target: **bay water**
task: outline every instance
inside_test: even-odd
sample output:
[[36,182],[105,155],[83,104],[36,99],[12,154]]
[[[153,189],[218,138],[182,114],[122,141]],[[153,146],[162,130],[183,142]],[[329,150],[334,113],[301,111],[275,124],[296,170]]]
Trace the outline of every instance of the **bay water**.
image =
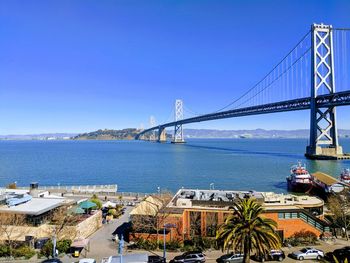
[[[350,160],[338,161],[305,160],[304,154],[307,143],[307,139],[188,139],[186,144],[178,145],[168,143],[164,144],[138,141],[0,141],[0,186],[16,181],[19,186],[27,186],[31,182],[37,182],[41,185],[82,185],[117,184],[120,191],[153,193],[157,191],[157,187],[175,192],[182,187],[200,189],[209,189],[210,183],[214,184],[215,189],[230,190],[249,190],[283,192],[287,192],[286,176],[289,175],[290,167],[300,161],[305,164],[310,172],[323,171],[337,178],[342,169],[350,166]],[[340,142],[344,149],[350,151],[350,139],[342,139]]]

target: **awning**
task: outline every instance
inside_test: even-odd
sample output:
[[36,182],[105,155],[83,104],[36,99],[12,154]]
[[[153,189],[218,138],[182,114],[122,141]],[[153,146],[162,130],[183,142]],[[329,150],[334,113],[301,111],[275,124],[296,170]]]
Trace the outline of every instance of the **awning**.
[[106,208],[111,207],[115,208],[116,207],[116,203],[110,202],[112,201],[108,201],[102,205],[104,206],[102,207],[108,207]]
[[323,183],[326,185],[330,186],[339,182],[337,179],[327,174],[321,172],[317,172],[312,174],[314,177],[314,178]]
[[77,239],[76,241],[75,239],[71,245],[71,247],[81,248],[85,248],[89,243],[89,239]]
[[79,204],[80,207],[84,209],[88,209],[93,208],[98,206],[93,202],[86,200],[88,201],[85,201]]

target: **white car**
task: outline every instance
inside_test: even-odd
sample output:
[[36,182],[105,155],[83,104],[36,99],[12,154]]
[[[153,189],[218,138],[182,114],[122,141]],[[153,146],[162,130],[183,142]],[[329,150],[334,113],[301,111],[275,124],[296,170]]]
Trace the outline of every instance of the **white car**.
[[96,263],[96,260],[91,258],[83,258],[85,259],[81,259],[80,258],[79,263]]
[[313,248],[305,248],[298,251],[296,251],[291,254],[291,258],[292,257],[299,260],[310,259],[315,259],[319,260],[323,258],[324,256],[324,252],[320,250]]

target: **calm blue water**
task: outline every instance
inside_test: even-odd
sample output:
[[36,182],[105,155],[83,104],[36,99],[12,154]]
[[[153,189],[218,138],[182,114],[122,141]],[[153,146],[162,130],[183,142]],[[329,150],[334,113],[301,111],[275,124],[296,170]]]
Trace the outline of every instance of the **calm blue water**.
[[[343,167],[350,167],[350,161],[311,161],[304,158],[304,151],[307,143],[306,139],[191,139],[184,145],[161,144],[138,141],[0,141],[0,186],[15,181],[20,185],[25,186],[36,180],[40,185],[105,184],[118,184],[120,191],[156,192],[157,186],[174,191],[181,187],[208,188],[210,183],[214,183],[217,189],[253,190],[285,192],[286,188],[285,178],[289,173],[289,168],[299,160],[305,162],[311,173],[318,170],[337,176]],[[350,151],[350,140],[341,140],[344,149]]]

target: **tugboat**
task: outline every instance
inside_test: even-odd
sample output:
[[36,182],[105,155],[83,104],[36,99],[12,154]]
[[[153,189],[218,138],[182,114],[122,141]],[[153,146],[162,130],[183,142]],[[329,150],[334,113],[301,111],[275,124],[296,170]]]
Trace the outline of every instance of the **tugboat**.
[[346,183],[346,184],[350,184],[350,169],[344,169],[341,174],[340,177],[340,181]]
[[287,177],[288,189],[295,192],[307,192],[311,190],[313,186],[313,178],[306,169],[305,166],[306,165],[302,166],[301,162],[298,162],[298,164],[291,167],[291,175]]

